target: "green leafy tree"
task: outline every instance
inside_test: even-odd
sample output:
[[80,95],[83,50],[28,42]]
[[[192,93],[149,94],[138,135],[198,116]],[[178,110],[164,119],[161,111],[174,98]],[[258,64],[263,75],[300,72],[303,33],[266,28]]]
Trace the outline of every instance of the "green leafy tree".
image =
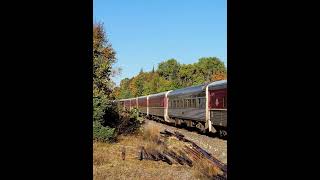
[[93,120],[98,122],[102,125],[106,124],[105,117],[106,111],[111,108],[111,104],[110,99],[112,95],[112,91],[114,84],[110,78],[116,72],[112,69],[112,65],[116,62],[116,56],[115,58],[116,53],[112,47],[108,40],[102,24],[101,23],[97,23],[93,25]]
[[135,82],[135,86],[137,90],[136,91],[135,97],[140,96],[142,96],[143,92],[143,89],[144,83],[142,75],[139,75],[139,76]]
[[129,87],[130,79],[128,78],[124,78],[126,79],[121,80],[120,85],[120,91],[119,95],[120,93],[119,97],[120,95],[119,99],[123,99],[131,97],[131,93]]
[[196,81],[200,81],[199,83],[209,82],[212,81],[212,75],[220,71],[222,72],[226,72],[226,70],[224,64],[218,58],[214,57],[210,57],[206,58],[200,58],[198,62],[195,64],[197,72],[196,74],[200,77],[196,79],[198,80]]
[[176,62],[178,61],[174,59],[169,59],[169,60],[162,62],[159,64],[157,72],[158,72],[160,76],[165,78],[167,80],[171,80],[169,81],[175,80],[177,79],[179,70],[180,70],[180,63]]
[[151,72],[152,73],[154,73],[155,72],[154,67],[154,65]]

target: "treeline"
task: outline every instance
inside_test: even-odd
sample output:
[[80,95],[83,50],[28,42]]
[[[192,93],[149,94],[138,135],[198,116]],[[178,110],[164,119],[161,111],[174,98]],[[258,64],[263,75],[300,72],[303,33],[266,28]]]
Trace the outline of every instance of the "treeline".
[[198,62],[191,64],[181,64],[175,59],[170,59],[160,63],[155,71],[154,67],[151,72],[143,72],[142,69],[137,76],[130,78],[126,78],[120,81],[120,87],[116,87],[114,90],[114,95],[117,99],[121,99],[135,97],[157,93],[169,90],[177,89],[195,85],[199,85],[204,83],[209,82],[226,79],[227,77],[227,69],[222,61],[215,57],[206,57],[198,59]]

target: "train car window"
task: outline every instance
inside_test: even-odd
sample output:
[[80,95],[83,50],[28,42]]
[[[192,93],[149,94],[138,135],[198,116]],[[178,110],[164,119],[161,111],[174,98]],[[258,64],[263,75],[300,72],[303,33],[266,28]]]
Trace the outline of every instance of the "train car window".
[[196,107],[196,99],[192,99],[192,104],[195,109]]
[[215,97],[213,96],[210,101],[211,101],[211,108],[219,108],[217,109],[221,108],[224,108],[224,98],[226,97],[219,95]]
[[186,109],[187,105],[187,101],[188,100],[184,99],[184,106]]
[[210,104],[211,108],[214,108],[215,107],[214,103],[215,105],[215,98],[216,97],[212,96],[210,98]]
[[206,100],[207,99],[203,98],[200,100],[202,101],[201,104],[201,108],[205,108],[206,104]]
[[200,104],[200,101],[198,97],[196,100],[196,108],[199,108]]

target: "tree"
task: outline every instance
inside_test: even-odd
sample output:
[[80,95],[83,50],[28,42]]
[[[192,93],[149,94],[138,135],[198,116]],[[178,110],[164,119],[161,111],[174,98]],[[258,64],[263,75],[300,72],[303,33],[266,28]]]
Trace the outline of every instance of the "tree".
[[126,79],[121,80],[120,85],[120,91],[119,95],[120,93],[119,97],[120,95],[119,99],[123,99],[131,97],[131,93],[129,87],[130,79],[128,78],[124,78]]
[[93,117],[94,121],[99,121],[103,126],[105,123],[104,116],[106,113],[107,109],[111,107],[111,102],[109,101],[112,90],[114,83],[110,79],[113,72],[112,67],[116,60],[116,56],[115,58],[116,53],[109,42],[106,35],[102,23],[97,23],[93,25]]
[[135,82],[135,86],[137,90],[136,91],[135,97],[141,96],[143,93],[143,88],[144,84],[143,77],[142,76],[138,76],[136,81]]
[[178,79],[177,78],[177,76],[180,69],[180,64],[176,61],[178,60],[173,59],[169,59],[169,60],[162,62],[158,65],[158,70],[157,70],[160,76],[165,78],[166,80],[170,80],[170,81]]
[[212,78],[213,74],[218,74],[219,71],[219,74],[226,74],[226,69],[222,61],[215,57],[208,57],[206,58],[200,58],[198,62],[195,64],[197,72],[196,73],[198,77],[196,79],[197,83],[200,83],[209,82],[213,80]]
[[152,72],[150,73],[154,73],[155,72],[154,67],[153,65]]
[[146,74],[145,72],[143,79],[144,77],[143,86],[143,91],[142,95],[147,95],[152,94],[153,90],[153,82],[152,82],[154,78],[155,74],[155,72],[151,73],[153,72],[149,73],[151,72],[147,72]]
[[227,72],[225,71],[217,71],[212,75],[211,80],[212,81],[216,81],[223,80],[227,79]]
[[101,96],[106,95],[106,96],[110,95],[112,88],[113,83],[110,79],[110,77],[112,73],[112,66],[115,62],[116,61],[115,54],[116,54],[108,40],[105,34],[105,32],[103,28],[103,24],[99,23],[100,24],[94,24],[93,29],[93,88],[94,96]]
[[194,65],[192,64],[185,64],[187,65],[182,64],[178,75],[179,77],[180,83],[180,87],[185,87],[190,86],[192,85],[194,80],[194,76],[196,72],[196,69]]
[[151,93],[157,93],[159,88],[160,88],[160,77],[158,73],[155,73],[153,76],[152,80],[151,81]]

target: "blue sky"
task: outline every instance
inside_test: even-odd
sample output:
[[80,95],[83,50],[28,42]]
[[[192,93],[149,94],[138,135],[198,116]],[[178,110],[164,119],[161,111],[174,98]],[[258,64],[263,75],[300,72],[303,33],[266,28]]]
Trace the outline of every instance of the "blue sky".
[[196,62],[199,58],[213,56],[220,58],[227,66],[227,0],[93,0],[93,6],[94,22],[103,22],[110,42],[117,53],[117,62],[114,67],[121,67],[122,71],[121,75],[113,79],[118,86],[122,78],[130,78],[138,74],[141,68],[145,71],[150,71],[154,65],[155,69],[159,63],[170,58],[174,58],[183,64],[188,64]]

